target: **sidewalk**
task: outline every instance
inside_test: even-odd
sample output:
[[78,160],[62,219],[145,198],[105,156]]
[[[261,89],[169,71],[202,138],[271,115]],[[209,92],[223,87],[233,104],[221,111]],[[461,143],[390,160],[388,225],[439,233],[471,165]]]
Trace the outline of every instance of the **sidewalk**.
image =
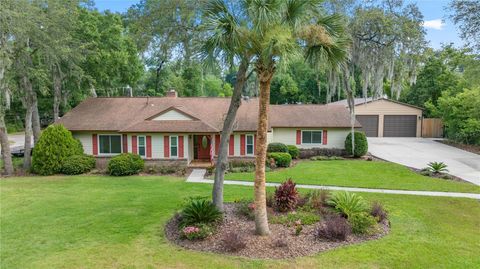
[[[376,189],[366,188],[346,187],[334,186],[312,185],[307,185],[297,184],[296,188],[315,189],[340,190],[346,191],[359,192],[380,193],[389,194],[412,195],[426,196],[447,197],[469,198],[474,199],[480,200],[480,194],[468,193],[447,192],[425,191],[392,190],[388,189]],[[194,169],[186,181],[190,183],[202,183],[213,184],[213,180],[205,179],[204,176],[207,170],[203,169]],[[225,180],[223,184],[228,185],[253,186],[254,182],[245,181],[241,181]],[[281,183],[268,183],[267,181],[266,186],[271,187],[279,186]]]

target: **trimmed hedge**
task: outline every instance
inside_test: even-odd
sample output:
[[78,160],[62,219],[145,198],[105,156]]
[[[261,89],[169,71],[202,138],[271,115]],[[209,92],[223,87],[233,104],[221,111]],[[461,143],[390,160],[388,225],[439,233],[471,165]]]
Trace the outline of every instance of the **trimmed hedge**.
[[67,157],[75,155],[83,155],[83,148],[79,140],[75,139],[70,132],[62,125],[51,125],[44,130],[35,146],[32,157],[32,171],[37,174],[44,175],[50,175],[61,172],[63,163]]
[[347,153],[347,154],[352,155],[355,157],[360,157],[364,155],[368,152],[368,144],[367,139],[364,133],[362,132],[355,131],[354,133],[355,147],[354,153],[352,153],[351,135],[353,135],[350,133],[348,134],[345,141],[345,149]]
[[115,176],[125,176],[130,175],[137,174],[144,169],[144,160],[138,155],[130,153],[124,153],[114,157],[109,161],[108,166],[108,171],[110,175]]
[[269,159],[272,158],[275,160],[275,163],[277,167],[289,167],[292,159],[291,155],[288,153],[279,152],[275,152],[273,153],[269,153],[267,156]]
[[291,155],[292,159],[297,159],[299,157],[300,151],[295,145],[289,145],[287,146],[288,150],[288,153]]
[[76,175],[85,173],[90,171],[94,168],[95,168],[96,161],[94,157],[89,155],[73,155],[66,158],[63,164],[61,173],[69,175]]
[[267,147],[267,152],[278,152],[287,153],[289,152],[288,148],[285,144],[281,143],[269,143]]

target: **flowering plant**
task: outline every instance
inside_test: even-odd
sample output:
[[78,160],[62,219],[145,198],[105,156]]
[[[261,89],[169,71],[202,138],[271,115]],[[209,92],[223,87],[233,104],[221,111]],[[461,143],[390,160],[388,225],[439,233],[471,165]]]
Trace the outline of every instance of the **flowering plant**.
[[254,203],[250,203],[249,205],[248,203],[248,207],[250,211],[254,211],[255,209],[255,204]]
[[212,234],[212,229],[210,226],[204,225],[203,224],[198,227],[194,226],[188,226],[183,228],[182,231],[182,236],[188,240],[203,239]]
[[303,229],[302,223],[300,219],[298,221],[297,219],[294,223],[295,230],[295,234],[296,236],[300,235],[300,234]]

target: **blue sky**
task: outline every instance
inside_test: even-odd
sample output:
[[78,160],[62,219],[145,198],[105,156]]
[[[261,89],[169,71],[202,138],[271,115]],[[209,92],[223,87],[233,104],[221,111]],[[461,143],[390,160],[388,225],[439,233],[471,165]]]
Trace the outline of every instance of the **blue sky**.
[[[424,26],[427,32],[427,36],[426,37],[432,47],[436,49],[440,48],[441,44],[453,42],[457,47],[462,45],[463,41],[459,37],[458,32],[453,22],[446,18],[448,14],[445,8],[451,0],[406,0],[407,3],[414,2],[417,4],[424,16],[425,24]],[[109,9],[114,12],[124,12],[132,5],[141,1],[139,0],[94,0],[97,9],[101,11]]]

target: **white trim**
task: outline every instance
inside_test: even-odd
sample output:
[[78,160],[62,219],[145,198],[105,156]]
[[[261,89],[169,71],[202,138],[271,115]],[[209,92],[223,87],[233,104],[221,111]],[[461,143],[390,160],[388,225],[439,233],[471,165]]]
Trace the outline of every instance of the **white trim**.
[[[96,156],[115,156],[123,153],[124,149],[123,148],[123,138],[122,134],[107,134],[103,133],[105,134],[97,134],[97,139],[98,155]],[[118,153],[101,153],[100,138],[100,136],[119,136],[121,145],[120,146],[120,152]],[[110,151],[111,149],[111,144],[110,146]]]
[[[301,145],[323,145],[323,141],[324,131],[323,129],[316,129],[314,130],[301,130]],[[304,143],[303,140],[303,133],[306,132],[320,132],[321,134],[320,143]]]
[[[169,153],[170,158],[174,159],[178,159],[179,153],[179,140],[178,135],[171,135],[173,136],[169,136],[169,151],[170,155]],[[171,144],[172,138],[176,138],[176,146],[175,146],[177,150],[176,150],[177,152],[176,156],[172,155],[172,142]]]
[[[137,135],[137,153],[140,157],[145,158],[146,158],[147,150],[146,136],[144,135]],[[141,137],[145,138],[144,139],[144,143],[143,148],[144,146],[144,151],[145,155],[140,155],[140,144],[139,139]]]
[[[252,134],[245,134],[245,155],[248,156],[254,156],[255,150],[255,136]],[[249,154],[247,148],[248,150],[248,140],[247,136],[248,137],[251,136],[252,138],[252,153]]]

